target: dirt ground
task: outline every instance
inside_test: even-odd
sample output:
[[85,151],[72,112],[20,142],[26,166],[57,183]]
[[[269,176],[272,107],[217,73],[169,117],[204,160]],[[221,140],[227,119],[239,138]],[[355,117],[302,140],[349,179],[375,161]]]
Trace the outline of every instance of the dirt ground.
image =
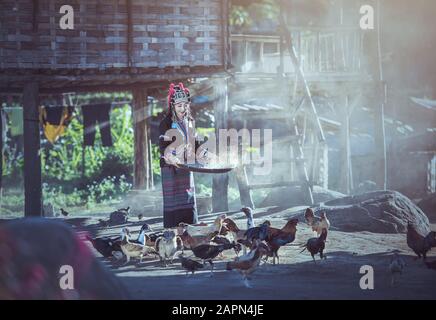
[[[314,235],[305,222],[300,222],[294,243],[281,248],[279,252],[280,258],[280,265],[263,264],[252,275],[251,288],[245,287],[240,274],[236,271],[225,271],[225,264],[236,256],[232,251],[227,251],[224,260],[216,260],[214,274],[211,278],[209,266],[193,275],[187,277],[178,260],[168,267],[163,267],[157,259],[144,259],[142,263],[134,261],[125,266],[107,261],[100,257],[101,261],[117,275],[126,286],[134,299],[160,300],[173,299],[202,299],[221,300],[244,299],[266,300],[273,299],[436,299],[436,271],[429,269],[420,261],[415,261],[413,252],[407,247],[405,234],[379,234],[364,232],[346,233],[332,229],[329,233],[326,245],[327,259],[314,263],[309,253],[301,251],[300,245]],[[391,286],[391,276],[388,268],[393,250],[398,250],[406,263],[404,272],[395,285]],[[281,227],[285,222],[280,216],[280,211],[257,209],[254,214],[255,222],[259,223],[268,218],[274,226]],[[97,235],[117,235],[123,226],[104,228],[98,227],[95,223],[97,216],[92,219],[88,219],[85,227],[79,227]],[[374,290],[362,290],[359,285],[362,275],[358,272],[363,265],[371,265],[374,270]],[[128,226],[132,231],[137,232],[142,224],[146,222],[155,230],[162,229],[162,219],[158,217],[148,217],[139,222],[136,217]],[[228,213],[243,228],[246,222],[241,213]],[[211,221],[216,215],[201,216],[201,221]],[[436,259],[436,249],[429,254],[429,260]],[[432,230],[436,230],[436,225],[432,225]],[[74,223],[74,217],[68,221]],[[185,252],[190,255],[190,251]]]

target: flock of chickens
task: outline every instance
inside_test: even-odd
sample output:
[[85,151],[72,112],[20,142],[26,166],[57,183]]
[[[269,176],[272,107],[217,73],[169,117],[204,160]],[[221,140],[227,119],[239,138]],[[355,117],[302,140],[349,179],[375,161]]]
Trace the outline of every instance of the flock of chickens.
[[[237,254],[233,261],[226,262],[226,270],[238,270],[242,275],[245,286],[249,287],[249,275],[254,272],[261,262],[267,263],[269,258],[273,259],[273,264],[279,263],[279,248],[295,241],[298,219],[291,219],[281,228],[274,228],[268,220],[257,226],[255,225],[251,208],[245,207],[241,209],[247,218],[247,229],[240,229],[234,221],[225,215],[218,216],[212,224],[203,223],[192,225],[181,223],[178,227],[157,232],[153,231],[147,223],[143,225],[137,238],[133,238],[128,228],[123,228],[120,236],[114,238],[110,237],[87,238],[98,252],[107,258],[114,258],[119,261],[125,258],[125,265],[133,258],[139,259],[140,263],[145,256],[154,256],[159,258],[165,267],[177,257],[188,275],[204,267],[206,263],[210,264],[212,277],[214,268],[214,260],[223,256],[223,251],[232,250]],[[321,260],[326,258],[324,252],[330,223],[324,211],[317,217],[311,208],[306,208],[305,219],[307,223],[318,236],[310,238],[302,248],[303,253],[306,249],[311,255],[315,264],[316,262],[315,256],[319,254]],[[407,237],[407,244],[416,253],[418,257],[426,259],[426,253],[436,246],[436,232],[431,232],[425,237],[421,236],[409,223]],[[392,257],[389,268],[392,274],[392,285],[396,275],[400,274],[406,264],[396,252]],[[426,262],[429,268],[436,269],[436,262]],[[184,255],[187,249],[193,253],[189,256]]]
[[[213,261],[222,255],[225,250],[233,250],[236,255],[235,259],[226,264],[226,270],[237,270],[241,272],[245,285],[249,287],[249,276],[259,265],[262,260],[266,263],[270,257],[274,264],[279,263],[279,256],[278,252],[281,246],[294,242],[296,235],[298,219],[291,219],[280,229],[272,227],[268,220],[255,227],[251,208],[245,207],[240,210],[247,216],[247,229],[240,229],[234,220],[224,215],[218,216],[212,224],[203,223],[192,225],[182,223],[174,229],[167,229],[160,232],[154,232],[147,223],[141,227],[138,237],[134,240],[128,228],[123,228],[119,237],[103,237],[93,238],[88,235],[86,237],[97,251],[106,258],[114,258],[119,261],[125,258],[125,264],[129,263],[132,258],[137,258],[140,263],[145,256],[158,256],[165,267],[177,257],[186,271],[186,275],[204,267],[205,263],[209,263],[211,267],[211,275],[213,275],[214,265]],[[323,253],[330,223],[324,212],[320,217],[315,216],[312,210],[308,208],[305,215],[307,222],[319,236],[308,240],[302,251],[308,249],[315,263],[315,256],[319,253],[321,258],[326,258]],[[191,250],[192,256],[185,256],[185,250]]]

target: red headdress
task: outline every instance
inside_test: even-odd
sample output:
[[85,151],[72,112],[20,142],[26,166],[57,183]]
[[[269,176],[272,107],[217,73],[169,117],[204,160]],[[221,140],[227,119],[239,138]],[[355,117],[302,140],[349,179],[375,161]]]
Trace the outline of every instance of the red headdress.
[[191,97],[189,89],[184,87],[183,83],[178,83],[180,84],[176,85],[173,83],[171,83],[170,86],[168,93],[168,105],[169,109],[177,103],[181,102],[185,102],[190,103],[191,101]]

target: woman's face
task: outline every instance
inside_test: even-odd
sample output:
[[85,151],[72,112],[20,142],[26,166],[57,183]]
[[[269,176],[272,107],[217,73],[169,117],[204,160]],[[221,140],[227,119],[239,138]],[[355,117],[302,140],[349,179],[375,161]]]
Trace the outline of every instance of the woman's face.
[[174,107],[177,117],[180,119],[184,118],[185,115],[189,107],[189,103],[183,102],[182,102],[175,104]]

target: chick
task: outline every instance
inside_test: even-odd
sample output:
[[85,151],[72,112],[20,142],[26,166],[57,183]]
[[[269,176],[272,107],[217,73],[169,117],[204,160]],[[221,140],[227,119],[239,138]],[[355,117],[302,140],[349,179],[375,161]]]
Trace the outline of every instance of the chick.
[[181,261],[182,268],[183,267],[186,271],[186,276],[188,276],[188,272],[192,272],[192,276],[193,275],[195,271],[204,267],[204,265],[194,260],[184,257],[182,253],[178,255],[178,257]]
[[389,266],[389,269],[391,273],[391,285],[394,285],[395,283],[395,276],[398,275],[398,276],[401,275],[405,266],[405,263],[403,259],[399,256],[397,252],[395,252],[391,259]]

